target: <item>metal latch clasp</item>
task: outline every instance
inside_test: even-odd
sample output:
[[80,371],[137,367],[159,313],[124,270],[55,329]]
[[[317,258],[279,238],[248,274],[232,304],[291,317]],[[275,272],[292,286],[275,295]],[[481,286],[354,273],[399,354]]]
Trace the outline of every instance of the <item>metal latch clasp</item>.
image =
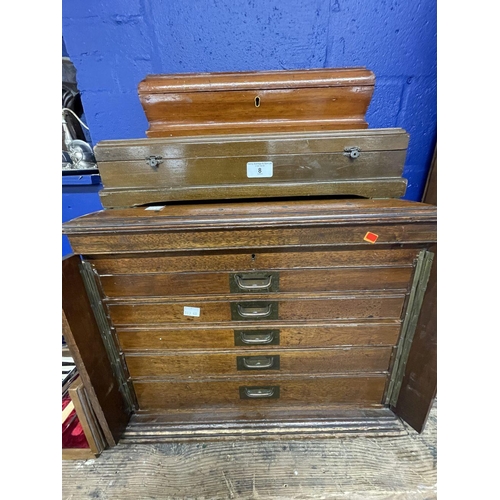
[[344,150],[344,156],[347,156],[354,159],[359,157],[360,155],[360,151],[361,151],[359,147],[354,146],[352,147],[345,147]]
[[151,156],[145,158],[146,162],[149,166],[153,168],[157,167],[160,163],[162,163],[163,158],[160,156],[151,155]]

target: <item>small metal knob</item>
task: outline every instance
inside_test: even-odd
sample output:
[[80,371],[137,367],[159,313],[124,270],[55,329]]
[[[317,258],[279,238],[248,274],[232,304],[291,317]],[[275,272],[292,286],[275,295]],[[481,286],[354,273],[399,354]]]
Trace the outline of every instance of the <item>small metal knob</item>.
[[347,156],[354,159],[359,157],[360,155],[360,151],[361,151],[359,147],[353,146],[355,147],[345,147],[344,150],[344,156]]
[[145,158],[146,162],[149,166],[153,168],[157,167],[161,162],[162,164],[162,157],[160,156],[156,156],[152,155],[150,156]]

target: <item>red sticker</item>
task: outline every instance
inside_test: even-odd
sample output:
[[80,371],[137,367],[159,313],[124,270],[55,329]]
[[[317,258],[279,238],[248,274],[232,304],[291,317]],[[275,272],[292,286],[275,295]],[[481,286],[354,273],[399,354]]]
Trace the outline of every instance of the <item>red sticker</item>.
[[378,235],[368,231],[363,239],[368,242],[371,243],[375,243],[377,240],[379,236]]

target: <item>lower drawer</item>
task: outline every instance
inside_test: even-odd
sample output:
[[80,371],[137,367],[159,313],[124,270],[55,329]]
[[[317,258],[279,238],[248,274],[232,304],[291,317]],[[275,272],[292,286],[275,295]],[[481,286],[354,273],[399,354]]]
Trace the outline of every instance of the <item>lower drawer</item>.
[[151,355],[144,354],[126,355],[126,361],[131,377],[155,377],[179,375],[232,375],[246,373],[281,373],[285,374],[367,372],[383,372],[388,370],[392,347],[354,347],[350,348],[324,349],[320,350],[295,350],[273,349],[262,351],[234,351],[230,353],[170,353]]
[[203,408],[209,405],[223,407],[236,407],[241,408],[259,406],[311,404],[352,403],[364,406],[381,404],[386,382],[386,375],[373,375],[367,376],[341,376],[309,378],[259,377],[240,378],[229,381],[208,381],[186,382],[156,381],[133,381],[140,410],[166,410]]

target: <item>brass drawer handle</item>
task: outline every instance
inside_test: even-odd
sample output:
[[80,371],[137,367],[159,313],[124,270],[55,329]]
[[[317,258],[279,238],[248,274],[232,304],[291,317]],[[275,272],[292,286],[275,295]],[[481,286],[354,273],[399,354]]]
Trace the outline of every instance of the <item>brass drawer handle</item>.
[[263,356],[262,357],[258,356],[252,357],[243,357],[242,361],[245,368],[250,369],[267,369],[272,367],[274,363],[274,357],[272,356],[267,357]]
[[253,389],[245,388],[245,394],[250,398],[265,398],[272,397],[274,394],[274,388],[263,388]]
[[262,290],[270,288],[272,284],[272,275],[264,277],[257,277],[250,275],[235,275],[234,278],[237,285],[241,290]]
[[251,272],[242,272],[229,274],[229,287],[231,293],[252,293],[279,292],[279,271],[257,272],[253,271]]
[[241,346],[274,345],[280,345],[280,330],[276,329],[268,330],[264,329],[262,330],[234,330],[234,342],[235,346]]
[[230,302],[231,317],[233,321],[248,321],[271,320],[275,320],[279,319],[279,301],[252,301],[247,302],[243,301],[244,302]]
[[237,371],[260,370],[280,370],[280,355],[273,355],[271,356],[236,356]]
[[258,332],[252,333],[240,332],[240,338],[242,343],[250,345],[270,344],[274,341],[275,336],[273,331],[267,333],[262,333]]
[[265,398],[272,399],[276,399],[280,397],[280,386],[258,387],[246,387],[244,386],[239,388],[240,396],[241,399],[260,399]]
[[273,356],[237,356],[237,370],[279,370],[280,366],[280,355],[275,355]]
[[270,315],[272,310],[272,305],[267,303],[267,306],[262,307],[252,306],[248,307],[244,307],[238,304],[237,309],[239,315],[244,318],[259,318],[266,317]]

